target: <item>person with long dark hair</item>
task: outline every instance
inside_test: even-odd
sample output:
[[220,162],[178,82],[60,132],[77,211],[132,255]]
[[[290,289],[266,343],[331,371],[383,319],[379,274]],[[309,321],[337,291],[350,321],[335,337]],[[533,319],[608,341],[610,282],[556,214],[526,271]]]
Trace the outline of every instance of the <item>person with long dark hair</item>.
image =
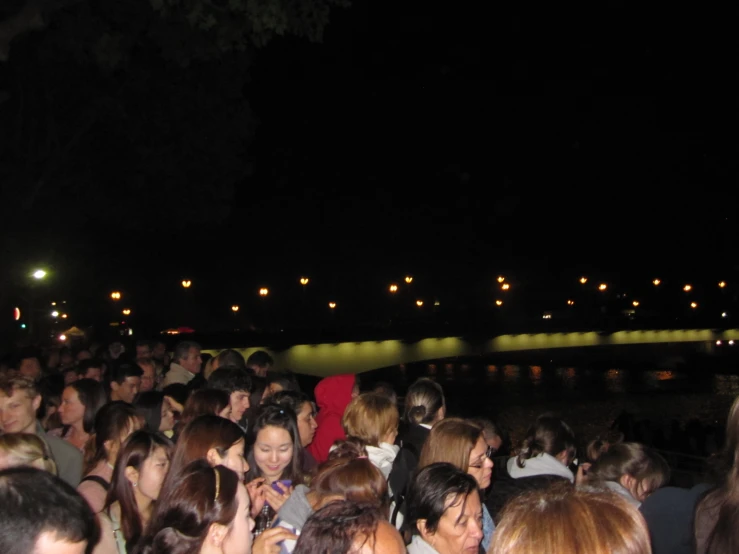
[[144,430],[140,430],[133,433],[125,442],[120,452],[113,471],[113,476],[105,507],[98,516],[102,532],[101,540],[95,550],[95,554],[125,554],[131,551],[139,539],[149,521],[169,467],[172,443],[160,434]]
[[93,429],[95,418],[98,412],[107,402],[105,391],[101,383],[92,379],[81,379],[71,383],[64,388],[58,412],[63,426],[48,433],[62,438],[84,453],[85,446]]

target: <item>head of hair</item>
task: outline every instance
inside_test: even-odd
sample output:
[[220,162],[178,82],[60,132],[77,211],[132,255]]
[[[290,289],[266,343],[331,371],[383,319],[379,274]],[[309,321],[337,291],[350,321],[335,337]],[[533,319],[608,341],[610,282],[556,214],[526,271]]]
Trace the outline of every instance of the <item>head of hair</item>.
[[119,384],[123,384],[127,378],[134,377],[141,377],[143,374],[143,370],[138,365],[133,363],[124,362],[114,366],[111,378],[111,382],[115,382]]
[[434,463],[441,462],[449,463],[463,471],[468,471],[470,454],[479,440],[482,436],[482,429],[468,420],[457,418],[447,418],[434,425],[425,441],[420,454],[418,464],[419,469]]
[[107,402],[107,396],[104,388],[102,384],[94,379],[83,378],[66,385],[70,388],[74,389],[78,396],[79,401],[85,408],[83,418],[83,428],[86,433],[91,433],[93,429],[96,415],[99,411]]
[[561,419],[548,413],[538,417],[534,424],[529,428],[520,448],[516,462],[519,467],[524,468],[526,460],[544,453],[555,456],[565,450],[570,458],[574,457],[576,449],[574,433],[568,424]]
[[310,397],[306,394],[302,392],[287,390],[283,390],[272,395],[266,400],[265,404],[272,404],[290,408],[298,415],[306,403],[312,403]]
[[85,359],[80,361],[77,365],[77,372],[79,376],[83,377],[87,373],[89,369],[96,368],[102,369],[104,363],[101,359]]
[[201,346],[197,343],[193,341],[180,341],[175,347],[173,353],[173,362],[178,363],[189,355],[190,350],[194,348],[201,351]]
[[187,385],[180,383],[174,383],[169,385],[168,385],[161,390],[163,394],[172,398],[180,404],[184,406],[184,405],[188,399],[190,392],[190,390]]
[[116,461],[111,482],[111,486],[106,499],[105,508],[109,508],[114,502],[118,502],[120,506],[120,523],[123,534],[130,551],[140,537],[143,531],[140,515],[138,509],[132,484],[126,476],[126,468],[131,467],[141,472],[143,464],[157,449],[163,449],[169,459],[172,449],[172,443],[163,435],[144,430],[139,430],[130,435],[123,445]]
[[488,553],[493,554],[532,554],[543,552],[562,554],[573,552],[586,552],[594,554],[651,554],[650,536],[645,522],[639,511],[618,494],[608,491],[597,491],[586,488],[574,488],[567,483],[559,483],[548,488],[532,490],[513,498],[502,511]]
[[410,536],[420,534],[417,524],[419,520],[425,520],[425,528],[430,533],[436,533],[440,520],[449,507],[459,502],[466,503],[467,497],[473,493],[479,494],[476,480],[464,470],[460,469],[449,463],[434,463],[419,470],[415,475],[411,483],[406,500],[407,504],[407,515],[403,523],[403,528],[406,542],[410,542]]
[[115,401],[104,405],[97,413],[91,434],[85,446],[85,474],[92,470],[100,462],[107,459],[108,453],[105,443],[109,441],[119,441],[122,436],[137,425],[137,415],[135,409],[127,403],[122,401]]
[[590,463],[597,461],[602,454],[608,451],[610,446],[623,442],[624,437],[623,433],[610,432],[605,436],[599,436],[589,442],[586,447],[586,455],[587,459]]
[[295,547],[294,554],[312,554],[316,552],[335,554],[350,554],[358,552],[364,544],[368,542],[374,547],[375,536],[379,525],[387,517],[376,506],[371,504],[367,505],[348,501],[336,501],[328,504],[314,513],[308,520],[302,530]]
[[199,389],[192,393],[185,403],[179,421],[180,426],[183,427],[196,418],[202,415],[219,415],[230,403],[230,396],[226,391],[219,389]]
[[222,466],[210,467],[206,461],[198,459],[182,468],[179,478],[168,487],[166,481],[157,502],[148,527],[137,548],[137,554],[196,554],[201,551],[211,525],[218,524],[229,527],[237,514],[239,477],[231,470]]
[[372,392],[385,395],[395,404],[397,405],[397,401],[398,399],[397,394],[392,384],[383,381],[375,383]]
[[280,386],[283,391],[293,391],[300,392],[300,387],[294,373],[286,369],[269,372],[266,377],[267,385],[276,384]]
[[386,435],[398,429],[399,417],[397,407],[385,394],[371,393],[363,393],[351,400],[344,412],[342,419],[342,425],[347,436],[359,438],[371,446],[378,447]]
[[227,450],[240,440],[244,440],[244,434],[240,427],[231,421],[216,415],[203,415],[194,419],[184,427],[179,437],[172,458],[169,471],[165,479],[165,486],[172,481],[176,482],[182,469],[193,461],[199,459],[206,459],[207,454],[210,449],[215,449],[219,456],[223,457],[227,456]]
[[337,443],[336,448],[332,450],[327,461],[319,466],[315,475],[311,480],[310,489],[315,492],[319,499],[324,499],[338,495],[351,502],[374,504],[382,508],[389,508],[389,498],[387,481],[380,470],[368,459],[366,451],[360,441],[349,439]]
[[445,408],[445,399],[442,387],[437,383],[430,379],[426,378],[420,378],[411,385],[408,389],[405,398],[405,419],[407,423],[420,424],[428,424],[433,422],[441,408]]
[[665,459],[652,449],[638,443],[628,442],[613,445],[597,459],[588,471],[588,480],[619,482],[622,475],[628,475],[634,478],[645,493],[649,494],[669,482],[670,476],[670,469]]
[[39,390],[36,384],[32,379],[18,375],[10,377],[7,377],[0,380],[0,390],[9,397],[19,391],[25,391],[29,398],[33,399],[39,396]]
[[24,467],[7,469],[0,471],[0,520],[2,528],[0,535],[0,552],[28,553],[36,552],[35,546],[38,539],[43,533],[49,533],[57,540],[73,544],[86,541],[88,546],[96,544],[99,537],[99,529],[94,515],[86,500],[68,484],[50,473],[33,468]]
[[231,349],[221,350],[215,358],[218,363],[218,368],[229,368],[246,369],[246,363],[244,357],[238,351]]
[[474,424],[479,426],[482,429],[483,435],[486,440],[497,437],[498,438],[503,439],[501,432],[498,427],[494,422],[489,419],[481,417],[477,417],[473,418],[470,418],[469,421]]
[[[293,450],[291,463],[284,470],[281,479],[289,479],[296,485],[303,482],[304,476],[302,471],[303,455],[303,450],[299,434],[295,412],[290,408],[274,405],[264,405],[260,411],[254,424],[250,429],[250,443],[255,443],[258,439],[259,433],[267,427],[273,427],[284,429],[288,434],[292,443]],[[262,476],[254,456],[254,448],[250,448],[247,460],[250,468],[247,474],[247,481]]]
[[244,369],[224,367],[219,367],[209,377],[207,383],[207,388],[214,389],[219,389],[231,394],[238,391],[251,392],[252,384],[250,376]]
[[270,367],[274,365],[274,360],[267,352],[259,350],[261,351],[256,351],[250,355],[246,361],[247,367],[251,367],[255,366],[260,367]]
[[134,403],[135,410],[144,421],[146,429],[155,433],[159,431],[161,420],[162,407],[165,401],[164,393],[152,390],[139,393]]
[[13,467],[32,467],[46,471],[55,475],[57,474],[57,468],[47,444],[37,435],[28,433],[7,433],[0,436],[0,451],[5,453]]

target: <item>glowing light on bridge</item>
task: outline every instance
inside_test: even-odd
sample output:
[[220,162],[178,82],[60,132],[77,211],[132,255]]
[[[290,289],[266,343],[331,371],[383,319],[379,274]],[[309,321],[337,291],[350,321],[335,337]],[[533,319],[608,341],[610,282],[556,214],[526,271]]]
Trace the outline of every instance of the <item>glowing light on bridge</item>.
[[422,307],[424,305],[424,301],[419,299],[419,300],[416,301],[416,305],[419,307]]
[[607,284],[603,283],[601,283],[598,288],[599,291],[606,291],[607,289]]
[[574,300],[570,299],[568,300],[567,301],[567,305],[572,306],[575,304]]
[[698,306],[699,305],[695,302],[691,302],[690,306],[692,309],[696,309]]
[[185,288],[190,288],[191,284],[192,284],[191,280],[182,280],[181,283],[182,287]]
[[389,287],[389,292],[394,294],[395,293],[398,291],[398,285],[394,284],[391,284]]
[[503,276],[498,276],[497,279],[498,283],[503,283],[505,281],[505,277]]
[[413,280],[413,277],[409,275],[404,278],[406,279],[404,279],[407,284],[411,284]]
[[269,292],[269,289],[265,287],[263,287],[259,289],[259,295],[263,297],[264,297],[268,296]]
[[330,303],[328,305],[331,310],[335,309],[337,305],[335,302],[328,302]]
[[309,282],[309,278],[305,277],[301,277],[299,281],[301,285],[306,286]]
[[502,290],[506,291],[510,289],[510,284],[506,283],[503,283],[501,287]]
[[638,307],[640,304],[640,302],[636,300],[635,299],[632,303],[632,304],[634,307]]
[[580,283],[582,284],[586,284],[588,282],[588,278],[584,276],[582,276],[579,280]]
[[718,284],[719,288],[725,288],[726,286],[726,282],[724,281],[720,281]]
[[683,291],[688,292],[689,292],[692,290],[692,286],[693,285],[687,284],[683,287]]
[[499,307],[503,305],[503,301],[501,300],[496,300],[495,302],[498,307],[499,305]]
[[654,286],[659,286],[661,284],[661,280],[659,279],[654,279],[652,282]]
[[233,305],[232,304],[231,309],[233,312],[238,312],[240,308],[238,305]]

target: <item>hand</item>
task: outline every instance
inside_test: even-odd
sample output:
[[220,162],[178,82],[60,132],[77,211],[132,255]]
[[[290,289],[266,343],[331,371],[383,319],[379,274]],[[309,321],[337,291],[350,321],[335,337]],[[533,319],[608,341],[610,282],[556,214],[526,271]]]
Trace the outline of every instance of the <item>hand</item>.
[[283,492],[279,493],[274,490],[271,485],[263,484],[260,488],[264,493],[266,500],[276,513],[277,513],[284,503],[290,496],[294,490],[293,487],[285,487],[281,482],[275,482],[276,486]]
[[255,539],[252,546],[252,554],[279,554],[280,550],[280,543],[285,540],[296,540],[297,536],[284,527],[278,526],[266,530]]
[[576,485],[581,485],[585,483],[588,479],[587,475],[588,471],[592,465],[591,463],[583,463],[579,464],[575,482]]
[[165,396],[165,401],[166,399],[169,403],[172,410],[181,414],[184,410],[184,408],[182,404],[178,403],[175,399],[170,396]]
[[251,513],[252,517],[256,517],[261,511],[264,505],[266,498],[261,486],[265,483],[265,478],[256,478],[245,485],[251,501]]

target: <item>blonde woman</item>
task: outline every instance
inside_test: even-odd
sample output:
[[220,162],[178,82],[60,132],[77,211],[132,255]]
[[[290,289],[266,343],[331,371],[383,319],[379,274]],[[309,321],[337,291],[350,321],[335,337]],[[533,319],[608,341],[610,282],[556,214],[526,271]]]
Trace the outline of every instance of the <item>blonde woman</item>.
[[33,467],[57,475],[57,470],[56,465],[44,441],[35,434],[23,433],[9,433],[11,434],[0,435],[0,470],[13,467]]

